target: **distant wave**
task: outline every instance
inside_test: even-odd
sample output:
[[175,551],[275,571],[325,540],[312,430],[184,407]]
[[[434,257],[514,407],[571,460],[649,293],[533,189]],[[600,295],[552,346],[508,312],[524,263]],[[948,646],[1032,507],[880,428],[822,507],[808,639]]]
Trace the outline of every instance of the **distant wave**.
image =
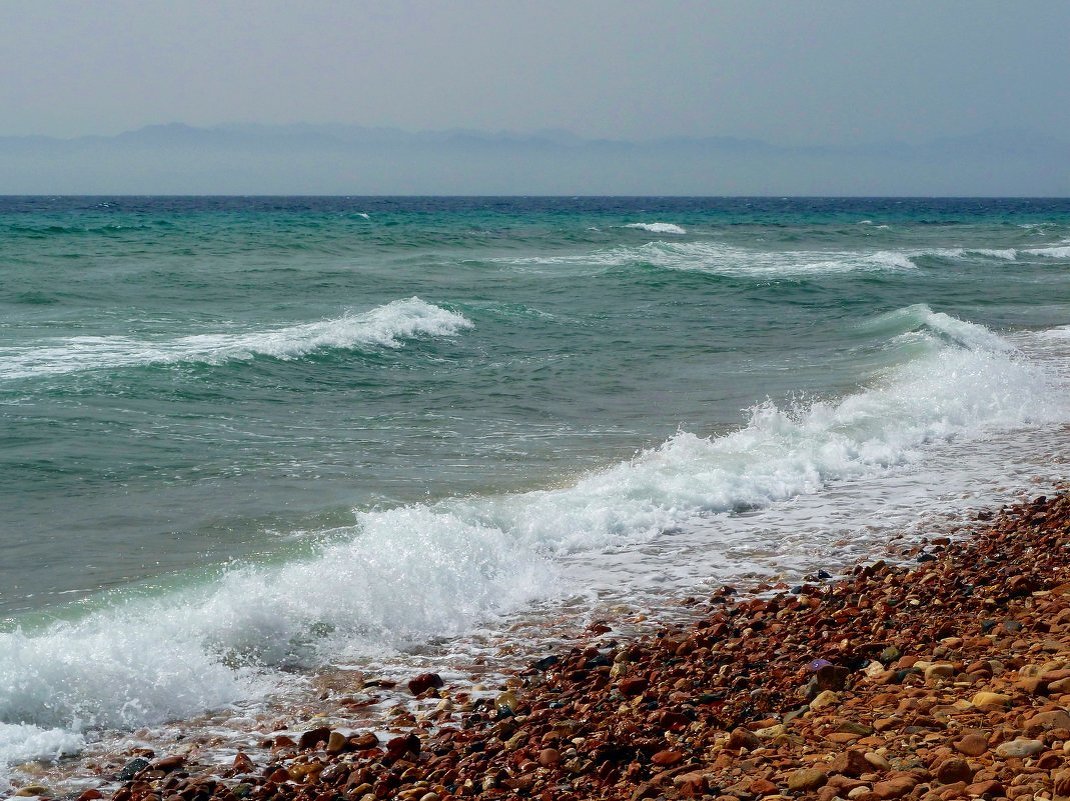
[[1070,245],[1055,246],[1029,249],[1021,251],[1027,254],[1055,258],[1070,258]]
[[652,233],[685,234],[687,233],[684,228],[676,224],[661,222],[653,223],[635,223],[627,224],[625,227],[644,230]]
[[1023,255],[1070,259],[1070,246],[1063,245],[1030,249],[966,247],[868,251],[864,250],[839,251],[805,250],[753,250],[714,241],[655,241],[636,246],[622,246],[581,254],[558,256],[506,258],[496,261],[517,266],[544,266],[570,265],[609,268],[645,265],[661,269],[705,273],[730,277],[751,277],[763,279],[796,278],[838,273],[917,270],[918,260],[929,258],[954,260],[987,259],[1014,261]]
[[673,242],[655,241],[636,247],[618,247],[580,255],[504,259],[499,262],[517,265],[572,265],[605,268],[636,266],[650,266],[661,269],[705,273],[730,277],[755,277],[760,278],[803,277],[821,274],[866,271],[910,270],[916,267],[907,252],[891,251],[862,252],[858,251],[765,251],[751,250],[716,242]]
[[414,297],[389,303],[366,312],[270,330],[193,335],[157,342],[118,336],[80,336],[0,349],[0,379],[11,379],[141,365],[198,362],[213,364],[264,356],[287,360],[297,358],[321,349],[398,348],[407,340],[423,337],[452,336],[473,324],[461,315]]

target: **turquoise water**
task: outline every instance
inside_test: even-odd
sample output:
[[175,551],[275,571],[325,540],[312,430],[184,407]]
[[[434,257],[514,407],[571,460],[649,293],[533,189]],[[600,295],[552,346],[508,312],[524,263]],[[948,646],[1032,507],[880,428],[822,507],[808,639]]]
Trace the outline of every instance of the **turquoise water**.
[[[734,514],[825,494],[844,480],[878,482],[933,463],[949,447],[1063,425],[1062,368],[1070,323],[1070,201],[856,199],[0,198],[0,681],[0,758],[77,748],[86,727],[149,724],[255,695],[266,674],[464,632],[497,616],[575,592],[559,567],[658,547],[671,532],[690,532],[728,575],[753,569],[752,561],[717,548]],[[642,583],[650,565],[638,559],[612,581]],[[1000,474],[1002,459],[971,446],[979,469]],[[801,558],[774,536],[769,558]]]

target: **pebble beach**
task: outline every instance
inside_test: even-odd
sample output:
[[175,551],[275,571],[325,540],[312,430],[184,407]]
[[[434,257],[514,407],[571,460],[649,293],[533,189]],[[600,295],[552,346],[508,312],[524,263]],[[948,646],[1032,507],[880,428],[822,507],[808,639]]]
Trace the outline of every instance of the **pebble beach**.
[[[1055,799],[1070,793],[1070,497],[1063,491],[963,520],[960,532],[903,548],[900,559],[863,563],[834,579],[815,574],[807,584],[738,590],[726,585],[704,599],[683,599],[697,617],[633,639],[618,636],[611,621],[594,623],[572,648],[540,658],[487,693],[428,672],[394,680],[363,678],[364,684],[320,699],[332,712],[332,727],[310,710],[307,722],[274,733],[227,765],[197,764],[176,747],[175,753],[131,752],[122,769],[77,796],[80,801],[231,801],[235,799],[302,801],[397,799],[432,801],[466,798],[603,799],[713,798],[725,801],[792,798],[841,799]],[[368,683],[405,699],[408,712],[396,716],[389,732],[360,728],[360,695]],[[17,796],[52,795],[47,787],[27,784],[14,791]],[[352,707],[354,726],[338,725],[338,709]]]

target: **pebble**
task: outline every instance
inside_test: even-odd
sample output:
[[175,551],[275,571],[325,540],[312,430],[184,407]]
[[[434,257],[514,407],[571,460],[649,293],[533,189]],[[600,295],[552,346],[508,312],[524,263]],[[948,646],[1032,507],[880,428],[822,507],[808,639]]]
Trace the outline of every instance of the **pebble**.
[[1000,744],[995,750],[998,755],[1004,757],[1015,757],[1020,758],[1034,755],[1045,749],[1044,742],[1038,740],[1022,738]]
[[804,792],[814,790],[825,785],[828,779],[827,775],[824,771],[814,768],[797,770],[789,775],[787,781],[787,786],[790,791],[795,792]]
[[953,742],[953,746],[956,750],[965,755],[974,757],[979,756],[988,750],[988,741],[986,737],[978,734],[967,734],[960,739]]
[[835,692],[831,690],[824,690],[815,697],[810,703],[810,709],[814,711],[836,704],[839,700],[839,695]]
[[976,707],[983,709],[993,707],[1009,707],[1011,703],[1011,698],[1007,695],[999,693],[987,691],[982,691],[975,694],[971,699],[971,703]]

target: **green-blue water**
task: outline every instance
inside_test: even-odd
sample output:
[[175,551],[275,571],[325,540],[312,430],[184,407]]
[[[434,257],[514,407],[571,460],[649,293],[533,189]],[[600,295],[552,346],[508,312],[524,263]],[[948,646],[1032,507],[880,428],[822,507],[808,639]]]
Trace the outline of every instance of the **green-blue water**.
[[[701,531],[727,572],[750,567],[717,550],[717,516],[820,494],[840,480],[879,481],[937,457],[942,443],[967,443],[1063,422],[1060,345],[1070,339],[1070,201],[857,199],[9,198],[0,201],[0,613],[0,753],[7,724],[16,757],[26,728],[70,728],[75,717],[133,726],[221,703],[245,693],[230,667],[236,654],[255,653],[256,668],[331,660],[358,641],[391,642],[460,634],[486,616],[569,591],[555,565],[561,558],[590,561],[657,543],[669,531]],[[163,616],[175,631],[172,646],[193,674],[160,684],[162,666],[141,654]],[[90,640],[104,654],[66,672],[48,661]],[[295,637],[323,623],[331,635],[314,654],[294,652]],[[110,714],[133,695],[143,711],[126,718]],[[72,675],[80,689],[54,699]]]

